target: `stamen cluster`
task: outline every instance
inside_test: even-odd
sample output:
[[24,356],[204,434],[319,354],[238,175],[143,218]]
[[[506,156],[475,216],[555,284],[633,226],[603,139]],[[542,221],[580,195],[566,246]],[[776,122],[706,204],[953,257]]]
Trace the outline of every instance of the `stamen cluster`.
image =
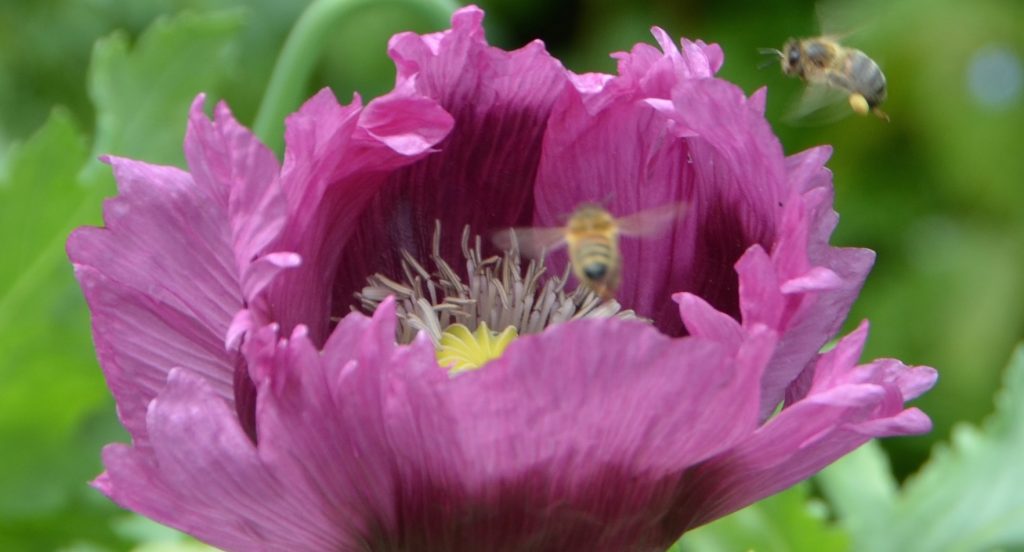
[[566,291],[570,273],[568,268],[560,275],[545,277],[546,269],[542,262],[531,259],[525,268],[517,243],[501,254],[484,258],[482,239],[467,226],[463,229],[461,247],[466,264],[467,281],[440,255],[441,223],[436,222],[430,258],[434,271],[429,271],[407,251],[401,251],[404,280],[400,282],[379,273],[370,276],[366,287],[356,294],[361,307],[370,314],[389,296],[395,296],[399,321],[398,338],[399,343],[409,343],[419,330],[425,332],[438,347],[444,330],[455,323],[475,331],[481,322],[500,332],[512,326],[520,335],[540,332],[552,325],[576,319],[615,317],[629,319],[639,318],[633,310],[624,310],[615,300],[603,301],[587,286],[578,286],[572,291]]

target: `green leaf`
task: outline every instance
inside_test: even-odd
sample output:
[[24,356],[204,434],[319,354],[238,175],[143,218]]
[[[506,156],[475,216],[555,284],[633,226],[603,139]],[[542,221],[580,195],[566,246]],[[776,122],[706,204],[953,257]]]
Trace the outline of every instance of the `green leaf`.
[[[125,440],[92,349],[88,312],[63,249],[68,235],[76,226],[100,224],[101,198],[114,194],[109,168],[91,159],[83,139],[64,110],[56,110],[46,125],[23,146],[13,148],[0,165],[0,248],[4,253],[0,266],[0,410],[0,442],[18,444],[4,449],[0,462],[0,550],[52,550],[70,545],[90,547],[124,543],[107,523],[98,522],[118,510],[85,483],[100,471],[99,450],[105,442]],[[130,51],[122,34],[100,42],[94,51],[90,87],[97,108],[98,132],[92,151],[132,156],[155,162],[179,162],[188,106],[199,90],[213,91],[224,76],[231,41],[243,20],[237,10],[204,16],[187,15],[155,23]],[[45,526],[65,527],[67,531],[40,531]]]
[[132,552],[217,552],[217,549],[199,542],[193,538],[143,517],[135,514],[131,514],[115,521],[114,526],[117,533],[123,537],[139,544],[132,548]]
[[825,495],[836,514],[850,534],[857,535],[865,531],[872,530],[891,516],[897,499],[898,483],[892,474],[888,457],[877,440],[872,440],[851,453],[843,457],[818,474],[814,479]]
[[969,552],[985,550],[1024,550],[1024,344],[1017,349],[1005,376],[1004,388],[996,399],[996,411],[980,429],[966,424],[955,427],[950,445],[940,445],[935,449],[929,462],[907,483],[901,496],[888,509],[883,503],[881,512],[871,511],[868,502],[845,511],[843,522],[856,537],[857,549],[875,552],[900,551],[928,551]]
[[754,504],[731,515],[688,533],[671,548],[669,552],[730,552],[752,550],[763,552],[827,552],[848,550],[850,539],[841,529],[828,522],[826,508],[822,502],[809,498],[808,484],[804,483]]
[[[89,73],[89,92],[97,110],[96,134],[93,155],[111,154],[131,157],[155,163],[183,165],[182,144],[189,106],[198,93],[205,92],[215,98],[220,86],[232,71],[235,41],[244,19],[242,10],[229,10],[198,15],[187,13],[171,19],[159,19],[143,34],[131,50],[125,33],[116,33],[96,43]],[[95,162],[89,166],[90,173],[101,169]]]
[[114,417],[88,418],[99,406],[109,412],[109,398],[93,356],[86,310],[64,252],[64,242],[72,227],[99,221],[100,199],[110,188],[99,183],[85,187],[74,179],[87,155],[82,138],[64,110],[55,110],[46,125],[25,144],[10,150],[0,191],[0,251],[4,252],[0,270],[0,379],[0,442],[18,444],[0,454],[0,520],[41,514],[63,507],[72,493],[71,481],[81,484],[99,468],[94,453],[86,460],[68,452],[67,447],[87,446],[92,453],[98,445],[92,437],[109,436]]

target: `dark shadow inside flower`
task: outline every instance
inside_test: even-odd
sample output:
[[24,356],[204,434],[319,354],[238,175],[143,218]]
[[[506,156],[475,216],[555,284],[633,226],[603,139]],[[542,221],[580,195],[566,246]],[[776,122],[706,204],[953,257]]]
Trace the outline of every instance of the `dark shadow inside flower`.
[[[490,229],[529,224],[532,193],[551,107],[567,80],[563,67],[536,42],[510,53],[486,45],[478,16],[460,18],[454,30],[429,47],[422,36],[407,33],[393,38],[389,52],[397,63],[400,81],[413,82],[417,93],[437,101],[454,119],[454,128],[433,154],[389,175],[359,215],[354,234],[344,243],[333,281],[333,316],[345,316],[354,302],[354,294],[364,287],[368,277],[378,272],[395,278],[401,275],[402,250],[423,262],[431,253],[435,220],[444,228],[440,249],[442,257],[462,272],[460,239],[462,230],[467,225],[481,235]],[[337,197],[334,201],[345,202],[347,198]]]
[[[686,205],[685,214],[657,235],[620,239],[623,280],[616,302],[652,320],[661,331],[675,337],[686,333],[670,295],[684,290],[698,295],[739,321],[739,285],[734,265],[747,248],[757,243],[768,249],[773,241],[779,207],[776,198],[784,184],[779,167],[744,166],[735,162],[736,149],[771,150],[778,143],[745,144],[744,129],[732,129],[736,135],[684,137],[672,135],[671,121],[644,104],[621,101],[630,112],[626,118],[612,105],[606,114],[590,115],[571,128],[561,127],[573,110],[562,101],[545,136],[522,148],[529,159],[500,157],[495,163],[462,153],[459,148],[474,149],[465,140],[480,141],[477,136],[461,137],[458,122],[439,152],[405,169],[384,187],[361,216],[354,238],[346,245],[335,283],[334,317],[344,316],[369,276],[379,274],[408,288],[416,285],[403,256],[413,259],[424,279],[439,266],[430,257],[435,254],[465,281],[473,279],[467,268],[470,252],[458,243],[463,229],[486,236],[506,227],[532,225],[554,227],[565,224],[569,214],[582,203],[601,202],[616,216],[626,216],[675,202]],[[552,252],[544,260],[548,277],[556,278],[568,270],[565,250]],[[771,151],[754,151],[750,161],[770,165]],[[496,252],[485,239],[480,260]],[[758,194],[744,193],[751,184],[769,189]],[[434,245],[433,218],[440,222],[440,237]],[[574,278],[559,285],[571,291],[579,284]],[[535,205],[532,214],[525,208],[531,201]],[[517,163],[518,173],[505,168]],[[736,109],[752,111],[740,102]]]
[[[488,113],[478,119],[474,114],[455,114],[455,126],[447,139],[438,146],[439,151],[389,176],[358,216],[354,234],[343,246],[334,281],[332,316],[344,316],[355,302],[355,294],[365,286],[369,276],[380,273],[395,279],[401,278],[403,251],[425,264],[432,252],[435,224],[439,221],[442,229],[440,245],[441,256],[465,277],[465,266],[460,245],[462,230],[467,226],[480,234],[490,229],[529,224],[532,187],[540,156],[546,111],[541,108],[534,112],[500,107],[497,113]],[[494,249],[487,243],[488,254]]]
[[[471,279],[461,241],[464,229],[483,238],[482,258],[503,253],[492,246],[488,237],[512,226],[558,227],[581,203],[601,203],[617,218],[667,204],[685,203],[687,214],[660,235],[621,239],[622,282],[614,296],[619,305],[651,320],[664,333],[677,337],[686,333],[671,295],[685,291],[699,295],[717,309],[740,320],[738,276],[733,266],[747,248],[757,243],[768,249],[773,244],[785,182],[780,145],[759,112],[736,86],[711,78],[713,67],[688,67],[689,75],[679,72],[680,52],[668,41],[661,55],[620,56],[620,76],[608,80],[568,74],[538,41],[511,53],[487,46],[479,21],[467,16],[454,22],[453,31],[429,39],[413,34],[397,35],[389,47],[399,72],[394,100],[385,101],[371,116],[392,142],[416,128],[393,130],[404,125],[381,112],[393,108],[410,122],[433,101],[451,117],[451,130],[432,150],[400,167],[339,172],[342,180],[326,186],[311,218],[319,229],[298,239],[318,249],[304,252],[306,285],[317,282],[328,296],[308,299],[307,307],[289,307],[285,298],[275,302],[295,314],[274,313],[286,331],[300,323],[308,325],[315,341],[323,341],[336,321],[361,305],[357,295],[376,274],[410,288],[405,257],[432,272],[434,251],[464,282]],[[544,260],[548,269],[542,280],[566,272],[566,253],[557,251]],[[714,55],[714,48],[693,52],[688,62]],[[435,226],[439,221],[442,232],[435,248]],[[567,292],[579,283],[570,277]],[[367,131],[377,137],[377,126]]]
[[[685,332],[676,309],[667,298],[683,290],[701,296],[717,309],[739,320],[738,280],[734,265],[746,249],[757,243],[768,249],[774,240],[785,187],[780,148],[765,121],[750,107],[741,91],[732,85],[707,89],[713,78],[679,86],[674,99],[663,101],[660,110],[644,101],[644,91],[607,88],[596,94],[605,96],[597,113],[588,104],[596,101],[581,94],[562,97],[546,139],[544,156],[536,187],[535,220],[550,224],[566,209],[596,197],[608,197],[606,207],[618,217],[679,201],[687,206],[685,216],[669,231],[646,238],[622,239],[623,279],[617,298],[624,306],[652,319],[662,332],[678,336]],[[553,258],[555,271],[565,263],[565,255]]]

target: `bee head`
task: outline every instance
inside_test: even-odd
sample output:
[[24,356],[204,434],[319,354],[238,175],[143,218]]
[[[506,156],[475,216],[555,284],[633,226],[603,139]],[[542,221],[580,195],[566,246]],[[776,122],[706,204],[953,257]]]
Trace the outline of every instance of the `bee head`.
[[798,75],[802,72],[801,65],[802,50],[799,39],[790,39],[785,44],[782,50],[781,60],[783,72],[789,75]]

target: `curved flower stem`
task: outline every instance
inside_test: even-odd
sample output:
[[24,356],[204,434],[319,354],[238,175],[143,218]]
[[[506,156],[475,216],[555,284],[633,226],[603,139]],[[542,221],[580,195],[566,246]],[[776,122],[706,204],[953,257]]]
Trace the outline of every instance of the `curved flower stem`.
[[275,151],[279,151],[283,143],[283,134],[280,126],[286,115],[298,107],[304,94],[304,90],[324,42],[330,32],[344,16],[361,9],[390,3],[420,10],[428,17],[427,22],[443,28],[448,25],[450,15],[461,6],[454,0],[314,0],[301,15],[287,38],[279,55],[253,125],[254,131],[261,140]]

